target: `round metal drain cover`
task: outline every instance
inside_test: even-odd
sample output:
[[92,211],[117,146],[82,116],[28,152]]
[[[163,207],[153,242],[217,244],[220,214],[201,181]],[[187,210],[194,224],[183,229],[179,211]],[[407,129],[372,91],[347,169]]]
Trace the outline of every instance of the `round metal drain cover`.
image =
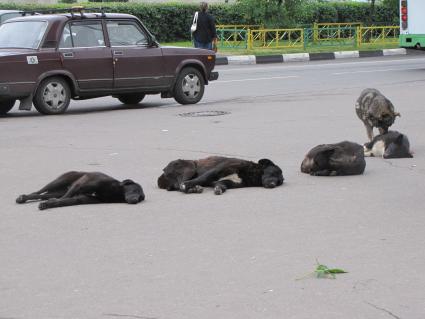
[[230,112],[222,111],[201,111],[197,112],[193,112],[183,113],[179,114],[179,116],[186,117],[203,117],[214,116],[218,116],[230,114]]

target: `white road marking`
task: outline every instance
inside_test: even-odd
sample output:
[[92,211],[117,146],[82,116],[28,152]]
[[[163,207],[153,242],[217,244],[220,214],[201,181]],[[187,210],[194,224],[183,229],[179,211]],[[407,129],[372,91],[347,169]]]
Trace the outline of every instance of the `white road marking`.
[[295,78],[299,78],[299,76],[283,76],[279,77],[270,77],[254,78],[242,79],[230,80],[220,81],[220,80],[212,82],[212,83],[217,84],[223,83],[240,82],[250,81],[269,80],[284,79]]
[[414,68],[402,68],[384,69],[376,69],[368,70],[350,71],[344,72],[332,73],[332,75],[341,75],[350,74],[362,73],[366,73],[385,72],[396,71],[413,70],[417,70],[418,68],[416,67]]

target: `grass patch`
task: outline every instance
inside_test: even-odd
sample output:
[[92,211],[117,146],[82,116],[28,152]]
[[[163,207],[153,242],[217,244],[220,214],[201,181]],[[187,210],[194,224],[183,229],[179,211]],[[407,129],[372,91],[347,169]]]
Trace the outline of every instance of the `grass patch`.
[[[275,55],[291,53],[300,53],[304,52],[309,53],[320,53],[340,51],[350,51],[357,50],[368,51],[386,49],[397,48],[399,47],[398,43],[380,43],[376,44],[365,44],[361,46],[347,45],[343,46],[333,45],[327,45],[308,47],[306,49],[302,48],[256,48],[252,49],[236,48],[225,48],[219,47],[217,53],[223,55],[258,55],[256,56],[265,55]],[[181,42],[177,42],[161,43],[161,45],[166,46],[193,47],[192,42],[188,41]]]
[[321,264],[316,260],[316,267],[314,271],[300,278],[295,279],[300,280],[308,277],[314,275],[318,278],[325,278],[336,279],[336,274],[344,274],[349,272],[339,268],[329,268],[328,266]]

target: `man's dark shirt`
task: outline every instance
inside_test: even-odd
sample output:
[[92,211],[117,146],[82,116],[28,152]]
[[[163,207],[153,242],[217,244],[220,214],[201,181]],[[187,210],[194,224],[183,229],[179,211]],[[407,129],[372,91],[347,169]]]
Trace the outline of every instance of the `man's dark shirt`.
[[212,42],[213,38],[217,37],[215,24],[214,17],[208,13],[204,12],[199,12],[198,14],[197,27],[196,31],[193,34],[196,41],[203,43],[208,43]]

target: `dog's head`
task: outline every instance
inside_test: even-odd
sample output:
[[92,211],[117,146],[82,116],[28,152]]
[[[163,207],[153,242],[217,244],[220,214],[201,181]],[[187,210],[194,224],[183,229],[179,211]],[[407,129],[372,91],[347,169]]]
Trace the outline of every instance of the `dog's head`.
[[322,144],[324,145],[319,145],[310,150],[302,162],[301,167],[301,172],[309,174],[313,172],[319,171],[328,168],[329,164],[329,158],[334,152],[336,150],[328,145]]
[[124,198],[127,203],[130,204],[136,204],[144,200],[145,199],[145,195],[141,186],[128,178],[120,183],[123,189]]
[[263,173],[261,177],[263,187],[268,188],[273,188],[275,187],[283,184],[284,178],[282,174],[282,170],[270,160],[268,159],[261,159],[257,162],[262,168],[263,169]]
[[163,174],[159,177],[157,182],[159,188],[163,189],[167,189],[169,191],[178,190],[180,189],[180,185],[183,181],[185,177],[190,179],[195,173],[196,169],[196,165],[194,161],[178,159],[169,163],[163,170]]
[[370,121],[372,122],[373,126],[381,128],[386,132],[390,126],[394,123],[396,117],[401,115],[396,112],[395,113],[393,104],[387,99],[383,96],[379,96],[374,100],[369,112],[368,116]]
[[411,158],[413,157],[411,153],[410,152],[410,144],[408,140],[407,136],[403,135],[404,134],[399,134],[395,139],[386,145],[385,150],[383,157],[386,158]]

